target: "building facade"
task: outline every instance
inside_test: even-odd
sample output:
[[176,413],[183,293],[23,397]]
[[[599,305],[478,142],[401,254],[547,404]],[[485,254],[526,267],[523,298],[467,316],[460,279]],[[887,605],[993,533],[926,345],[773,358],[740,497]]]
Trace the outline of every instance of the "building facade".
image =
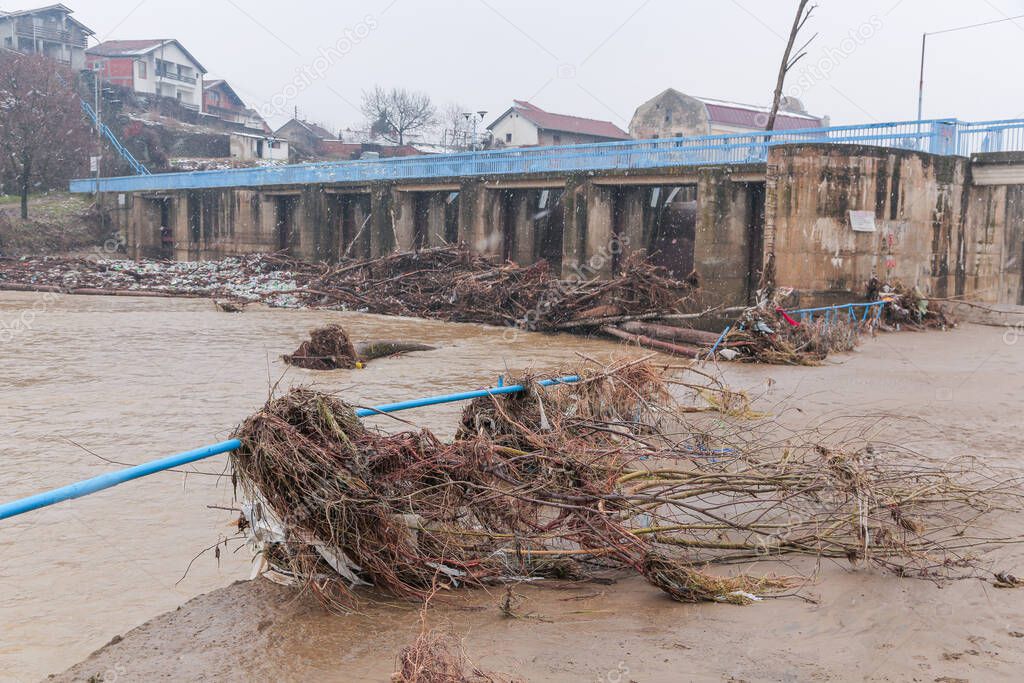
[[45,55],[64,65],[76,70],[85,69],[87,40],[94,32],[70,16],[73,12],[61,3],[35,9],[7,12],[0,10],[0,47],[27,54],[35,53]]
[[[765,107],[687,95],[670,87],[638,107],[630,123],[630,135],[637,139],[666,138],[684,136],[739,134],[766,130],[770,109]],[[808,114],[799,100],[786,97],[783,101],[774,126],[774,130],[789,130],[823,128],[829,125],[828,117],[819,117]]]
[[106,82],[129,89],[137,94],[158,96],[178,100],[184,107],[198,111],[202,110],[204,93],[203,78],[207,71],[176,39],[153,39],[149,40],[124,40],[106,41],[86,51],[86,60],[88,67],[97,71]]
[[203,91],[203,111],[223,120],[241,124],[245,127],[271,134],[271,129],[261,115],[255,110],[248,107],[227,81],[220,79],[205,83]]
[[493,145],[497,147],[518,147],[581,144],[616,141],[629,139],[630,135],[611,122],[548,112],[526,101],[515,100],[512,106],[487,127],[493,137]]

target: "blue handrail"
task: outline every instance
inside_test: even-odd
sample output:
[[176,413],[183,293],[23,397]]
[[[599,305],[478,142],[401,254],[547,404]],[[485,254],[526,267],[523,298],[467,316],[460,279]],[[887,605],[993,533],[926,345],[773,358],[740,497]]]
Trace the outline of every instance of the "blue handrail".
[[126,160],[137,176],[147,176],[151,174],[147,168],[133,156],[129,150],[123,146],[114,133],[104,124],[99,119],[93,107],[84,100],[82,100],[81,105],[83,112],[89,117],[93,124],[110,143],[122,158]]
[[[124,469],[108,473],[73,484],[0,505],[0,520],[6,519],[66,501],[89,495],[130,481],[235,450],[242,445],[238,439],[231,439]],[[517,393],[526,389],[525,385],[506,385],[487,389],[437,396],[381,405],[370,408],[361,408],[355,411],[357,416],[364,417],[426,406],[466,400],[481,397]],[[581,377],[573,375],[539,381],[539,385],[544,387],[579,382]]]
[[[990,122],[958,122],[955,118],[831,127],[638,140],[413,156],[384,159],[312,163],[273,167],[188,172],[101,179],[100,190],[121,192],[312,184],[490,176],[539,173],[662,168],[678,166],[765,164],[770,148],[780,145],[825,143],[856,144],[907,149],[943,155],[981,151],[1024,151],[1024,119]],[[71,192],[89,193],[96,189],[95,181],[83,179],[72,181]]]

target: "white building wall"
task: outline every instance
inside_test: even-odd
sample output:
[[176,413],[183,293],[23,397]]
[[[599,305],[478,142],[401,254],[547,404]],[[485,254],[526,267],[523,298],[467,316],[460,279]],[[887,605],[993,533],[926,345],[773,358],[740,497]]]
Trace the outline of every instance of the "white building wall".
[[[496,144],[508,146],[534,146],[540,143],[538,127],[514,111],[496,121],[491,130]],[[507,136],[511,133],[511,141]]]
[[[146,92],[153,92],[162,96],[180,99],[184,104],[201,110],[203,93],[202,76],[196,64],[176,44],[172,43],[156,49],[147,55],[147,68],[152,67],[148,74],[151,78],[153,90]],[[162,76],[157,73],[157,65],[162,62],[168,64],[170,73],[177,74],[180,65],[182,77],[196,79],[193,84],[177,78]]]

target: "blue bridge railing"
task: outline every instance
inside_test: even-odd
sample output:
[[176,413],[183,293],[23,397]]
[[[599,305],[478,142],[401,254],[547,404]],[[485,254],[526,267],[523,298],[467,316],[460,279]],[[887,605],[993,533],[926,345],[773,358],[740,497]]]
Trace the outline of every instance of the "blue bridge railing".
[[[101,191],[136,191],[316,184],[534,174],[540,173],[646,169],[712,165],[765,164],[770,147],[806,143],[855,144],[912,150],[940,155],[966,155],[982,151],[1024,151],[1024,119],[968,123],[949,118],[783,131],[638,140],[580,145],[513,149],[395,158],[211,171],[175,173],[100,179]],[[76,180],[71,183],[71,191],[88,193],[97,189],[95,180]]]

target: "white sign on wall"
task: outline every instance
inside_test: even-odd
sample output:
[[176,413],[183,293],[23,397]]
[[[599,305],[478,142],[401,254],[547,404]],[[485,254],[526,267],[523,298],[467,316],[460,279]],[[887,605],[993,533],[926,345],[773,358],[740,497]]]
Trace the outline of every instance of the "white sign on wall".
[[853,230],[857,232],[876,232],[875,215],[873,211],[858,211],[850,210],[849,213],[850,224]]

